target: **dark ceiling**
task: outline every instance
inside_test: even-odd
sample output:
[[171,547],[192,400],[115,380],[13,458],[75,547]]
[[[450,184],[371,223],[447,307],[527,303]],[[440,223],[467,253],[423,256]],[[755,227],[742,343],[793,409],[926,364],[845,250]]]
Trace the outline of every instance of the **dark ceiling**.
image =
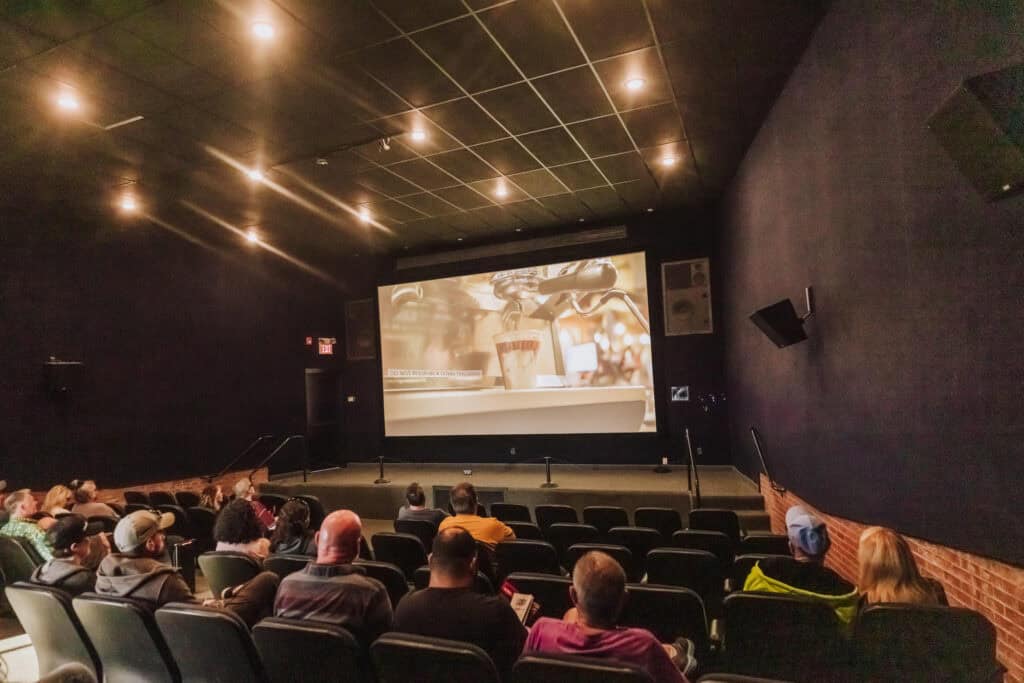
[[[323,265],[354,251],[395,252],[463,241],[496,240],[568,223],[596,221],[714,201],[727,183],[825,9],[823,2],[806,0],[167,0],[7,0],[0,7],[0,206],[55,199],[114,217],[119,195],[136,195],[145,217],[197,239],[238,243],[238,231],[256,225],[265,242]],[[60,111],[55,100],[66,89],[81,103],[79,111]],[[268,42],[253,37],[252,24],[265,19],[276,33]],[[241,170],[261,168],[266,180],[253,182]],[[634,76],[646,81],[635,93],[624,85]],[[366,208],[375,224],[366,224],[354,213]],[[424,131],[426,140],[412,140],[413,130]],[[106,130],[110,125],[140,116],[139,120]],[[667,155],[679,160],[671,167],[661,165]]]

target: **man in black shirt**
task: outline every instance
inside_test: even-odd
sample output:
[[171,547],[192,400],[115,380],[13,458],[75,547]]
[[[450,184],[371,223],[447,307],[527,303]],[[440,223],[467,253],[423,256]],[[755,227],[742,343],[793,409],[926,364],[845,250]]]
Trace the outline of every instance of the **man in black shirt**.
[[431,570],[429,587],[404,597],[396,609],[393,630],[402,632],[466,642],[476,645],[489,654],[502,678],[507,678],[524,645],[527,633],[506,599],[499,595],[486,595],[475,592],[473,587],[477,569],[477,545],[470,533],[460,527],[449,527],[435,536],[429,561]]

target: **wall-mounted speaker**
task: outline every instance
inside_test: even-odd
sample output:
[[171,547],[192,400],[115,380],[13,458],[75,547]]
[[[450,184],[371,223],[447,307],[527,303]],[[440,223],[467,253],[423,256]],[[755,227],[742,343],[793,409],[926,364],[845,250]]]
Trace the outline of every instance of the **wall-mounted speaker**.
[[803,326],[803,320],[797,313],[792,303],[788,298],[754,312],[749,318],[777,347],[782,348],[803,341],[808,338]]
[[710,278],[709,259],[699,259],[662,263],[662,277],[665,318],[665,335],[670,336],[697,334],[708,334],[713,332],[712,310],[710,292]]
[[978,192],[990,201],[1003,198],[1024,189],[1024,63],[973,77],[966,80],[929,120],[929,126],[961,172],[966,176]]

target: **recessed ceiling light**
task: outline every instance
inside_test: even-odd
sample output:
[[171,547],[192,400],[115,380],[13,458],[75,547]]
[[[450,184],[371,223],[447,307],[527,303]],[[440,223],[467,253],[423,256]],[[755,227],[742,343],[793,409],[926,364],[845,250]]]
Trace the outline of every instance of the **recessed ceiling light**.
[[1010,190],[1011,188],[1011,184],[1007,183],[1002,186],[1002,191],[1004,191],[1005,192]]
[[417,142],[421,142],[425,140],[427,136],[425,131],[421,129],[414,129],[410,134],[411,139]]
[[677,161],[677,157],[670,155],[666,155],[661,158],[660,162],[662,166],[669,167],[674,166]]
[[654,208],[652,207],[648,207],[646,210],[647,213],[652,213],[654,212]]
[[494,191],[495,196],[499,198],[504,198],[508,196],[508,189],[504,182],[499,182],[496,187]]
[[260,242],[260,237],[258,232],[255,228],[251,228],[246,231],[245,237],[247,241],[251,244],[256,244]]
[[585,218],[581,217],[579,219],[578,217],[578,222],[581,223],[585,222]]
[[138,207],[138,203],[134,196],[125,193],[119,201],[119,206],[123,212],[132,212],[136,211]]
[[521,232],[522,232],[523,228],[521,227],[517,227],[513,230],[518,233]]
[[641,90],[644,86],[646,82],[643,78],[636,77],[632,77],[625,81],[625,86],[628,90],[633,91],[637,91]]
[[275,31],[274,27],[270,22],[263,20],[253,21],[251,26],[251,30],[254,37],[263,41],[267,41],[272,40],[275,36]]
[[326,158],[320,157],[315,160],[315,164],[322,167],[327,166],[329,162]]
[[460,237],[455,238],[457,239],[455,240],[459,242],[463,241],[464,238],[460,236]]
[[359,214],[361,221],[365,222],[369,222],[371,218],[371,214],[369,208],[364,206],[359,209]]
[[247,176],[252,180],[257,182],[263,180],[264,176],[262,172],[258,168],[253,168],[246,172]]
[[72,92],[64,91],[59,94],[56,101],[57,105],[61,110],[68,111],[76,111],[81,108],[81,104]]

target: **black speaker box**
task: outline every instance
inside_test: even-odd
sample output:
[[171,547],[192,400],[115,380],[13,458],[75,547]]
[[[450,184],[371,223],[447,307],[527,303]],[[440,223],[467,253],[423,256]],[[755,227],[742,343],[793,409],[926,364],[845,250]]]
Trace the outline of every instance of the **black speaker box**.
[[785,347],[806,340],[807,336],[803,326],[803,322],[796,312],[792,303],[788,298],[754,312],[750,317],[751,321],[780,348]]
[[1022,64],[968,78],[929,120],[929,126],[961,172],[966,176],[978,192],[990,201],[1003,198],[1024,189],[1024,64]]

